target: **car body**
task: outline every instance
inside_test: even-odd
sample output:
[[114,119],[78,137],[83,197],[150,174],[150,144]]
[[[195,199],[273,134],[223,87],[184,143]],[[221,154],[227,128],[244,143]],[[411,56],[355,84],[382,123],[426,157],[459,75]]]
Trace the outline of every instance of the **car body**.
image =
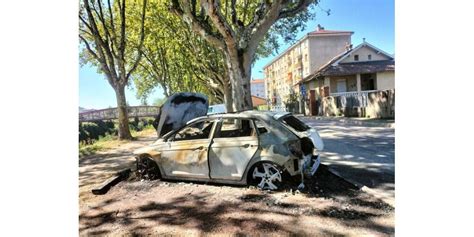
[[282,180],[282,173],[285,172],[291,176],[313,175],[319,164],[319,158],[318,151],[323,150],[324,144],[316,130],[308,126],[290,113],[286,112],[254,111],[243,111],[245,112],[207,115],[190,120],[182,127],[166,134],[151,145],[135,151],[136,159],[145,158],[152,159],[158,167],[162,178],[168,179],[238,184],[246,184],[250,181],[257,181],[260,188],[277,189]]

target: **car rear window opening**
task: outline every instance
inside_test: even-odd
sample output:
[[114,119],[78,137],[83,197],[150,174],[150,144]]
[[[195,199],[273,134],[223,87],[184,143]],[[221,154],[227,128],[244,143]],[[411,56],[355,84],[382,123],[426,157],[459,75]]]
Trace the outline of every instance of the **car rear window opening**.
[[297,131],[305,131],[311,128],[308,126],[303,122],[294,116],[287,116],[283,118],[282,119],[283,123],[284,123]]

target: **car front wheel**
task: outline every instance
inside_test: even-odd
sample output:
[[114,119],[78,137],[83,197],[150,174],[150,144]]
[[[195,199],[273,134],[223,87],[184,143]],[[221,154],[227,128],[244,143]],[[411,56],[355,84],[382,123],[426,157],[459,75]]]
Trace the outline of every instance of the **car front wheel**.
[[281,188],[283,173],[282,171],[277,165],[270,163],[263,162],[256,165],[253,170],[252,175],[252,183],[256,184],[260,189],[275,190]]

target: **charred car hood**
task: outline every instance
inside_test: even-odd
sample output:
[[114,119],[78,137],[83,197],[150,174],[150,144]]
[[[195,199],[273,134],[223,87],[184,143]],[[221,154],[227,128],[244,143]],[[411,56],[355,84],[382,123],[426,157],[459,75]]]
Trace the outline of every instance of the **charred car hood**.
[[169,97],[160,109],[160,113],[155,122],[158,135],[159,138],[171,131],[175,130],[185,125],[189,121],[195,118],[203,116],[207,114],[209,104],[206,96],[202,94],[198,93],[184,92],[176,93]]
[[154,142],[154,143],[141,148],[139,148],[133,151],[133,154],[136,155],[144,154],[148,154],[153,155],[151,154],[159,153],[159,148],[164,144],[164,140],[162,139],[158,139],[158,140]]

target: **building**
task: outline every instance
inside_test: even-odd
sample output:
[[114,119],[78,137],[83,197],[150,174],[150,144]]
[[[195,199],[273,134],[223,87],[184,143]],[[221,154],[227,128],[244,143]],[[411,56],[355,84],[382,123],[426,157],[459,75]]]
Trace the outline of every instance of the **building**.
[[318,24],[317,30],[307,34],[293,45],[272,60],[264,66],[266,96],[271,106],[284,106],[290,102],[290,98],[296,98],[291,94],[295,93],[298,97],[300,110],[303,105],[303,97],[301,97],[300,90],[298,82],[318,69],[336,56],[344,52],[350,47],[352,31],[342,31],[326,30]]
[[[335,98],[344,97],[344,102],[349,97],[356,97],[367,103],[368,93],[391,90],[395,90],[395,61],[393,56],[370,44],[364,39],[362,43],[353,49],[351,48],[337,55],[302,80],[298,83],[308,91],[305,110],[307,115],[320,115],[321,111],[318,102],[323,98],[330,96]],[[368,107],[362,103],[358,102],[357,107]],[[338,103],[338,109],[340,106],[338,101]]]
[[266,98],[265,85],[265,83],[263,79],[254,79],[252,80],[251,81],[251,95],[254,96],[262,98]]
[[254,108],[259,108],[259,106],[265,105],[267,104],[265,98],[254,96],[250,97],[252,98],[252,103]]

